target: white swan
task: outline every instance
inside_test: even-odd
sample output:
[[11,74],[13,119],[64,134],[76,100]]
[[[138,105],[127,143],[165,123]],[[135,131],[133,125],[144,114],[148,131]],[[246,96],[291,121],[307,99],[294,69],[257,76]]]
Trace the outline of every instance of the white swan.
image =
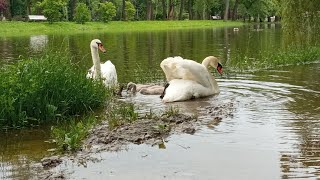
[[170,81],[174,79],[182,79],[195,81],[205,87],[210,87],[215,90],[215,92],[219,93],[219,89],[217,84],[214,78],[210,72],[208,70],[209,66],[216,68],[219,73],[222,74],[222,67],[217,58],[213,56],[209,56],[204,59],[201,64],[192,60],[184,59],[182,57],[176,56],[178,57],[170,57],[163,60],[160,65],[165,74],[167,81]]
[[219,73],[222,74],[222,67],[217,58],[213,56],[210,56],[205,58],[201,64],[191,60],[184,59],[180,57],[170,57],[166,59],[161,62],[160,66],[163,70],[169,83],[167,87],[164,91],[164,95],[162,101],[165,102],[183,101],[189,99],[203,97],[219,93],[220,91],[217,83],[215,79],[212,74],[208,70],[209,65],[216,68]]
[[117,75],[115,66],[114,66],[110,60],[104,63],[100,63],[100,59],[98,51],[99,50],[103,51],[101,52],[106,52],[106,51],[103,46],[103,45],[99,39],[95,39],[91,41],[90,45],[92,58],[93,62],[93,66],[88,70],[87,78],[99,79],[101,78],[106,87],[112,87],[117,86]]
[[164,86],[154,85],[150,84],[148,85],[140,84],[136,84],[132,82],[129,82],[127,85],[127,91],[134,93],[139,92],[144,95],[160,95],[162,94],[164,90]]
[[196,82],[191,80],[177,79],[173,79],[167,84],[169,84],[165,90],[162,100],[162,101],[166,103],[168,102],[183,101],[187,100],[192,99],[209,96],[215,94],[212,90],[211,88],[207,88]]

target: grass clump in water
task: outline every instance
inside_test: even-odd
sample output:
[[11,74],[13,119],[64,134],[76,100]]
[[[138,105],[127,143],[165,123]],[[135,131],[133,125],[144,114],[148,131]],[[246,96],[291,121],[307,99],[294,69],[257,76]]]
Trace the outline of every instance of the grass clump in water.
[[107,114],[108,124],[110,129],[113,129],[123,124],[127,123],[131,123],[137,120],[139,116],[137,112],[135,112],[134,107],[134,105],[130,103],[125,103],[119,102],[119,103],[112,105],[114,106],[109,107],[110,109]]
[[49,52],[39,58],[24,58],[15,65],[6,66],[1,68],[0,75],[0,128],[6,128],[11,127],[16,128],[42,124],[55,121],[57,119],[64,119],[71,116],[85,113],[94,108],[103,106],[109,94],[109,93],[101,82],[97,81],[93,81],[85,78],[85,72],[81,71],[75,64],[71,63],[71,58],[64,52]]
[[162,114],[168,117],[174,116],[179,114],[180,112],[180,110],[178,106],[168,106],[170,107],[166,108],[165,112]]
[[82,144],[82,140],[86,138],[89,133],[89,130],[93,128],[93,126],[97,124],[98,120],[92,115],[86,118],[82,118],[82,120],[78,120],[74,118],[73,118],[67,122],[63,123],[58,126],[52,127],[51,136],[54,138],[58,148],[59,149],[63,151],[74,151],[78,150],[81,146]]
[[303,64],[311,62],[318,60],[320,60],[320,48],[318,47],[312,46],[314,47],[306,47],[308,48],[300,47],[291,47],[284,50],[280,50],[269,52],[271,51],[265,52],[259,52],[252,57],[248,56],[249,55],[241,56],[237,55],[236,54],[235,59],[230,65],[234,68],[238,69],[239,70],[255,70],[273,68],[273,67],[291,65]]

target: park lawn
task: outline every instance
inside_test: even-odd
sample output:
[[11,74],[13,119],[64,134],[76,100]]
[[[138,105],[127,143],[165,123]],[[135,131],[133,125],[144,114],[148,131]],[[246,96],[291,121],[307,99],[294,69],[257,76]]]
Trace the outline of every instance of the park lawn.
[[244,25],[242,22],[229,21],[225,22],[221,20],[185,20],[183,21],[130,21],[126,22],[122,21],[112,21],[108,23],[96,22],[88,22],[84,24],[77,24],[74,22],[57,22],[50,24],[47,22],[30,22],[10,21],[0,22],[0,37],[24,36],[25,35],[52,34],[71,34],[82,33],[105,32],[117,32],[140,31],[152,31],[159,30],[182,29],[210,28],[230,26],[233,27]]

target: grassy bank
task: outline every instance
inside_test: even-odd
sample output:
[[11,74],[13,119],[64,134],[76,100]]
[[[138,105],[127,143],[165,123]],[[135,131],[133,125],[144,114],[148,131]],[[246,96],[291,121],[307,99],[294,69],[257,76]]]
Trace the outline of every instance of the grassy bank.
[[47,22],[17,22],[13,21],[1,22],[0,20],[0,37],[15,36],[29,35],[38,34],[52,34],[57,33],[70,34],[81,33],[104,32],[116,32],[139,31],[162,30],[190,28],[209,28],[229,26],[240,26],[244,23],[240,22],[224,22],[221,20],[214,21],[212,20],[194,20],[192,21],[135,21],[131,22],[115,21],[107,23],[95,22],[90,22],[83,24],[77,24],[73,22],[58,22],[51,24]]
[[49,52],[39,58],[23,59],[15,65],[6,66],[1,68],[0,75],[0,128],[16,128],[42,124],[52,122],[59,119],[63,120],[72,116],[85,114],[95,108],[102,107],[106,101],[109,93],[101,82],[97,81],[93,81],[85,77],[86,72],[82,71],[74,64],[70,62],[70,57],[64,53],[59,53]]

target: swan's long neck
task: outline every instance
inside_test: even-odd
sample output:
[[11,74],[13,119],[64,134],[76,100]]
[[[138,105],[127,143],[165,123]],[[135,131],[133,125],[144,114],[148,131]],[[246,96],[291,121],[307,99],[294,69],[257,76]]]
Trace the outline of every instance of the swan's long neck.
[[101,69],[100,58],[98,53],[98,49],[91,46],[91,53],[94,67],[93,78],[97,79],[101,77]]
[[[216,57],[210,56],[208,57],[207,57],[203,60],[201,64],[205,67],[206,67],[208,71],[209,67],[209,65],[215,68],[218,66],[218,65],[217,60],[219,59],[214,58]],[[216,63],[217,65],[215,65]]]

